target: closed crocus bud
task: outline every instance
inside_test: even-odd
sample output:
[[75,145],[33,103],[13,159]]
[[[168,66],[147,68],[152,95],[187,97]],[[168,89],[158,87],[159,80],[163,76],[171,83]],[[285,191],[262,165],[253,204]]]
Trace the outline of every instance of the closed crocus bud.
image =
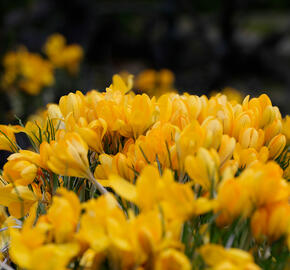
[[[132,101],[131,106],[128,106],[128,104],[124,103],[125,114],[128,122],[128,127],[126,126],[122,129],[121,127],[120,132],[122,136],[129,137],[133,136],[135,138],[144,133],[154,122],[155,102],[155,98],[151,99],[145,94],[141,95],[136,95]],[[132,130],[132,132],[128,132],[128,130]]]
[[258,149],[263,145],[264,141],[264,133],[261,129],[258,131],[254,128],[247,128],[243,130],[242,130],[239,136],[239,141],[243,149],[244,148],[253,148]]
[[220,159],[220,163],[221,165],[232,157],[236,144],[236,140],[232,137],[227,136],[229,135],[223,135],[221,140],[221,144],[219,148],[218,152]]
[[256,145],[258,141],[258,133],[256,129],[254,128],[246,128],[240,132],[239,139],[240,145],[241,143],[242,148],[247,148],[256,146]]
[[287,142],[287,144],[290,144],[290,116],[288,115],[283,119],[282,126],[282,133],[286,136]]
[[201,127],[197,121],[193,121],[192,123],[188,125],[179,133],[177,132],[175,137],[176,145],[176,150],[178,157],[178,159],[181,164],[179,165],[183,166],[184,161],[187,155],[192,155],[203,145],[205,136],[206,136],[205,131]]
[[277,135],[272,139],[268,145],[269,153],[269,158],[272,159],[276,159],[282,152],[285,147],[286,143],[286,137],[282,134],[278,134],[280,135]]
[[172,112],[172,102],[169,94],[164,94],[166,95],[162,95],[158,100],[158,102],[157,104],[159,109],[159,113],[160,121],[162,122],[166,122],[170,120]]
[[183,96],[183,100],[187,108],[187,110],[189,115],[189,119],[192,121],[197,119],[200,113],[202,106],[202,104],[200,99],[198,96],[185,94]]
[[26,186],[32,183],[34,180],[36,176],[37,172],[37,167],[33,164],[26,160],[17,159],[13,160],[9,160],[4,166],[3,171],[3,177],[6,181],[15,185],[21,185]]
[[204,145],[207,148],[211,148],[217,149],[219,146],[220,145],[223,132],[223,128],[222,125],[219,120],[213,118],[215,117],[209,117],[207,119],[206,118],[202,124],[202,128],[206,129],[205,130],[206,137]]
[[223,126],[224,135],[225,134],[231,135],[233,127],[234,111],[232,105],[229,103],[227,103],[225,107],[224,107],[219,111],[217,113],[217,117],[221,122]]
[[218,180],[218,176],[219,158],[217,152],[213,149],[210,151],[204,148],[200,148],[197,152],[196,156],[188,156],[185,160],[185,167],[186,171],[192,180],[196,183],[201,185],[204,189],[209,190],[212,185],[216,185]]
[[265,134],[265,143],[268,144],[271,140],[274,137],[279,134],[282,130],[282,121],[280,119],[276,119],[270,124],[264,128]]
[[75,92],[77,93],[69,93],[68,95],[62,96],[59,102],[59,108],[63,116],[65,117],[70,113],[72,112],[75,119],[77,119],[81,117],[82,115],[84,118],[85,114],[85,98],[83,94],[79,91]]
[[134,175],[133,165],[127,157],[123,154],[122,153],[118,153],[113,159],[113,164],[115,167],[118,174],[122,177],[128,180],[133,181],[135,174]]
[[260,127],[262,128],[272,123],[274,120],[276,116],[276,111],[273,106],[269,105],[268,105],[262,113],[262,116],[260,122]]
[[240,131],[251,126],[251,119],[250,115],[246,112],[243,112],[239,114],[234,121],[233,130],[231,135],[237,139],[239,138]]
[[51,119],[56,119],[61,120],[63,117],[59,107],[57,104],[50,104],[47,106],[47,110],[48,118]]

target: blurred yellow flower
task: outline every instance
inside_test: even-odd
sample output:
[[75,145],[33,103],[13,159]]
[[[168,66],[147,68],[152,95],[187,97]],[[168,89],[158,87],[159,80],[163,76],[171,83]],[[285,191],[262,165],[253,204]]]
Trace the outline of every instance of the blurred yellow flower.
[[5,72],[2,79],[2,83],[5,88],[9,89],[15,86],[31,95],[37,95],[45,87],[53,85],[54,81],[53,68],[49,61],[45,60],[39,54],[33,53],[28,52],[26,48],[22,47],[15,52],[9,52],[5,55],[4,60],[4,66]]
[[38,199],[35,193],[31,191],[28,187],[24,186],[20,186],[20,185],[15,187],[11,184],[7,184],[9,185],[2,185],[0,188],[0,204],[8,207],[9,213],[13,216],[17,218],[20,218],[26,215],[31,207]]
[[48,37],[48,38],[44,46],[44,51],[47,56],[54,66],[58,68],[66,68],[70,74],[77,74],[79,71],[79,67],[81,60],[82,62],[84,52],[81,46],[76,44],[66,45],[66,41],[65,37],[60,34],[56,33]]
[[135,87],[136,89],[146,93],[151,96],[154,95],[158,97],[165,93],[171,92],[175,92],[174,85],[175,77],[171,70],[165,69],[161,69],[160,71],[156,71],[152,69],[148,69],[139,73],[137,77],[136,76]]
[[202,246],[199,250],[200,253],[205,262],[208,266],[210,267],[206,269],[218,270],[227,269],[244,270],[248,269],[249,270],[257,270],[261,269],[254,263],[254,260],[251,254],[247,252],[240,249],[230,248],[231,249],[226,249],[222,246],[214,244],[207,244]]
[[158,270],[169,270],[167,269],[176,270],[188,270],[192,269],[189,260],[183,253],[173,249],[167,249],[159,254],[157,257],[155,264],[155,269]]

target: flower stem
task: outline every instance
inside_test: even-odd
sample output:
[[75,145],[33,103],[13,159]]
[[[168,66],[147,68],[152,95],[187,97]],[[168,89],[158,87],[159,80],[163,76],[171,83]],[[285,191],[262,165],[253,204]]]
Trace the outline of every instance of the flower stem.
[[95,179],[92,173],[89,173],[89,179],[93,184],[99,191],[101,194],[106,194],[108,191]]

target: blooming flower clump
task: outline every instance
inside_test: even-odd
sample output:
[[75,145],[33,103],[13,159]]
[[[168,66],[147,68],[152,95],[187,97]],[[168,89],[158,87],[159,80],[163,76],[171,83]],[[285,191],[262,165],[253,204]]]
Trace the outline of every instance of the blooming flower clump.
[[[289,133],[289,115],[284,119],[265,93],[255,98],[245,97],[242,102],[228,100],[226,95],[218,94],[210,98],[188,94],[176,94],[172,84],[174,79],[168,71],[157,73],[147,71],[133,84],[133,77],[114,75],[112,83],[104,92],[93,90],[85,94],[78,91],[62,97],[58,104],[49,104],[46,110],[31,118],[25,125],[10,126],[0,125],[0,148],[12,152],[3,168],[0,187],[1,266],[25,269],[133,269],[144,270],[213,269],[217,270],[234,269],[285,269],[289,263],[290,238]],[[55,66],[67,66],[66,59],[58,59],[59,55],[50,54],[54,47],[66,50],[64,40],[59,36],[53,36],[45,48]],[[19,132],[24,132],[32,143],[29,150],[20,149],[14,135]],[[131,89],[139,86],[140,94],[135,94]]]
[[54,85],[55,81],[54,69],[61,68],[68,70],[70,74],[74,75],[78,73],[80,63],[83,57],[83,50],[81,46],[77,44],[67,45],[64,36],[57,34],[52,34],[47,40],[44,46],[44,51],[47,57],[46,59],[40,54],[30,52],[23,46],[14,51],[7,52],[3,60],[4,73],[1,80],[2,86],[8,92],[12,90],[19,90],[33,96],[37,95],[45,88]]

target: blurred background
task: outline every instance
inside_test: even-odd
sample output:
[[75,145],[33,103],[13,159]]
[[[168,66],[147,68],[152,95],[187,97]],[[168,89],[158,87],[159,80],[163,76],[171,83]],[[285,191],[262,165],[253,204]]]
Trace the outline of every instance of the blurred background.
[[[20,45],[24,45],[28,51],[43,54],[43,47],[49,35],[60,32],[66,39],[68,44],[79,44],[83,49],[84,54],[78,73],[71,76],[59,72],[55,72],[55,84],[42,91],[41,98],[25,93],[18,94],[5,88],[1,83],[0,100],[0,123],[13,122],[15,114],[21,117],[26,117],[47,102],[57,102],[60,96],[75,90],[105,89],[111,82],[112,75],[125,70],[136,75],[146,69],[160,70],[165,68],[171,70],[175,76],[174,87],[181,92],[185,91],[199,95],[221,90],[229,86],[254,97],[265,91],[271,98],[274,104],[278,105],[283,115],[290,112],[290,0],[189,0],[133,0],[129,1],[109,0],[98,1],[94,0],[0,0],[0,57],[1,63],[9,51],[16,50]],[[1,77],[5,72],[5,68],[1,65]]]

